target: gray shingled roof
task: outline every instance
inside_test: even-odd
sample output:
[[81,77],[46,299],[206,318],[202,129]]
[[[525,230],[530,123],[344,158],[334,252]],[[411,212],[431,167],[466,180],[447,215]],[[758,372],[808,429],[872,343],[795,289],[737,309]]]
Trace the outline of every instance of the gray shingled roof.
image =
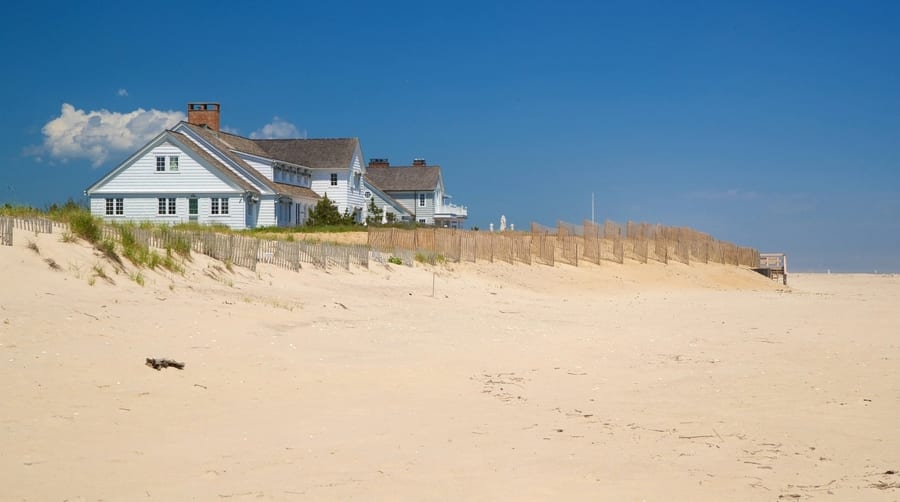
[[189,138],[178,132],[170,131],[168,132],[177,138],[183,145],[189,149],[196,155],[212,165],[232,181],[245,190],[257,194],[260,192],[248,182],[236,174],[228,167],[223,164],[217,159],[204,150]]
[[295,196],[301,196],[316,199],[321,199],[321,197],[315,192],[309,188],[275,182],[275,185],[279,194]]
[[316,169],[347,169],[351,164],[358,142],[358,138],[331,138],[329,139],[278,139],[246,140],[253,142],[267,153],[267,157]]
[[386,192],[397,191],[430,191],[436,189],[440,178],[440,166],[425,166],[397,167],[393,167],[368,168],[366,172],[366,179],[381,190]]
[[225,133],[217,132],[206,127],[194,125],[187,122],[181,122],[193,131],[197,133],[230,159],[253,176],[258,179],[271,190],[277,192],[277,190],[272,181],[260,173],[238,156],[231,151],[238,149],[227,143],[221,139],[224,135],[228,140],[233,141],[236,136]]

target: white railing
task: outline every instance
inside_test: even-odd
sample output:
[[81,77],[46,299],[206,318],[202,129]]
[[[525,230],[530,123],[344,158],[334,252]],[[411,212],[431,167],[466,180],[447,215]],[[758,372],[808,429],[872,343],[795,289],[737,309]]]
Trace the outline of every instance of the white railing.
[[464,206],[460,206],[452,204],[443,204],[435,209],[435,215],[446,215],[459,217],[463,216],[467,216],[467,208]]

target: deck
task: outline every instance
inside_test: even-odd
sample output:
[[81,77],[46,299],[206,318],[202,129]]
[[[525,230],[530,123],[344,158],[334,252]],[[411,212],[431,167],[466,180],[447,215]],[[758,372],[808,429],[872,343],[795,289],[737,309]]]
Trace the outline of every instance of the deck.
[[787,286],[787,258],[785,253],[761,253],[759,267],[753,270],[775,280],[782,280],[783,284]]

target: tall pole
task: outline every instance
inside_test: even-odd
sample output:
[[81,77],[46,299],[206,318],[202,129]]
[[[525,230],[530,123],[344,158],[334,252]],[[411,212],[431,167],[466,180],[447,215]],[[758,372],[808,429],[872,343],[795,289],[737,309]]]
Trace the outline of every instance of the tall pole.
[[594,192],[592,192],[591,201],[591,221],[593,225],[594,223]]

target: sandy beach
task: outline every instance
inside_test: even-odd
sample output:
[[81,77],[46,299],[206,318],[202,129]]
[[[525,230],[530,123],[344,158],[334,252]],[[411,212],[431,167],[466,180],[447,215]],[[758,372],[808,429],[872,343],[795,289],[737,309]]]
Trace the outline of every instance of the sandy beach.
[[[61,243],[58,235],[36,235],[17,230],[13,247],[0,247],[0,499],[5,500],[763,500],[897,500],[900,495],[900,341],[900,276],[792,274],[788,288],[744,268],[714,264],[606,263],[575,268],[480,263],[326,271],[308,267],[296,273],[261,265],[256,273],[196,255],[184,275],[143,271],[144,286],[115,271],[84,243]],[[185,362],[185,369],[154,370],[143,363],[148,356]]]

